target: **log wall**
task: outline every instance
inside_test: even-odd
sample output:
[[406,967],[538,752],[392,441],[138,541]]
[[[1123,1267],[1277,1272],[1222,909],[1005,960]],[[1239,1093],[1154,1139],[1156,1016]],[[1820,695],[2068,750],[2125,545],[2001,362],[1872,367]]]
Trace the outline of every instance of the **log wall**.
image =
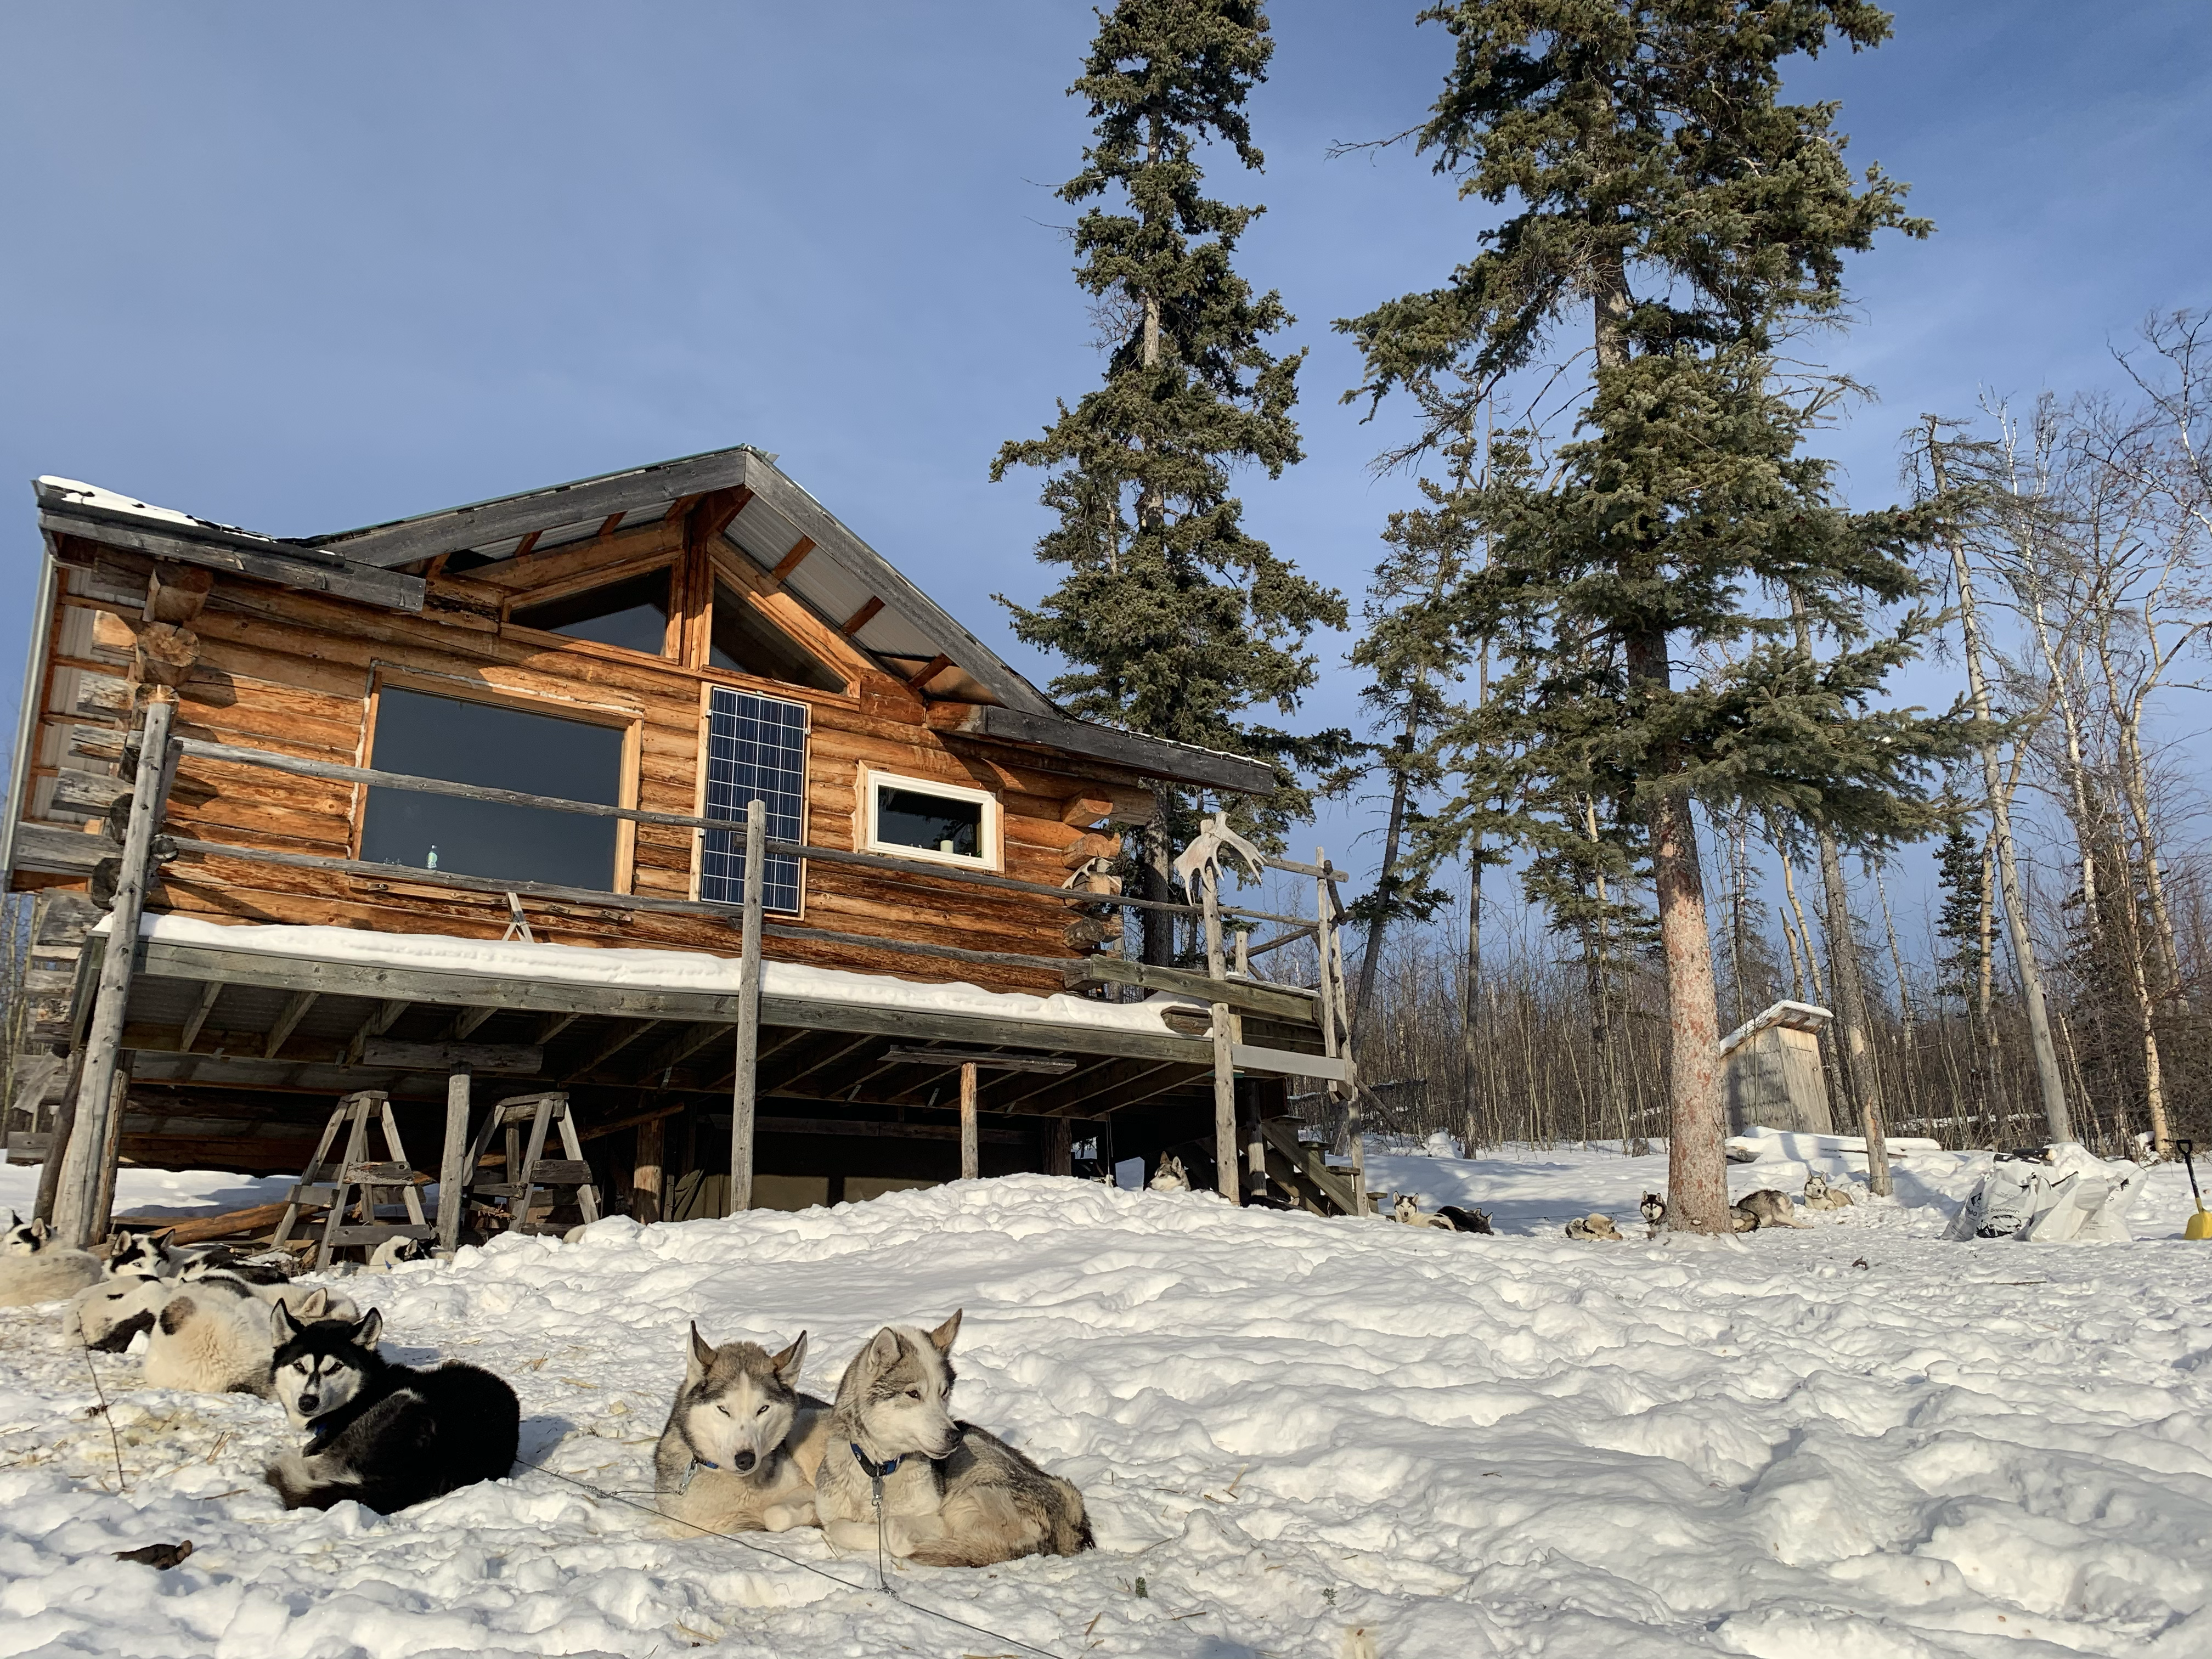
[[[47,650],[31,823],[89,832],[114,794],[133,678],[174,683],[180,698],[177,734],[344,764],[371,765],[374,699],[386,684],[616,726],[628,732],[623,803],[674,814],[702,811],[706,687],[723,684],[805,704],[810,715],[805,840],[828,848],[856,848],[856,782],[864,766],[990,791],[1001,804],[1005,875],[1057,886],[1066,875],[1062,856],[1108,814],[1134,818],[1148,803],[1146,779],[1091,760],[946,732],[933,724],[930,703],[804,607],[742,553],[677,520],[460,574],[430,567],[424,611],[416,616],[219,574],[183,623],[167,621],[154,560],[61,537],[64,583]],[[149,901],[153,908],[228,921],[320,924],[496,939],[507,923],[504,898],[336,872],[191,856],[168,865]],[[812,861],[806,866],[801,922],[815,928],[984,950],[1069,957],[1067,905],[963,885],[918,861],[910,876]],[[344,860],[359,856],[362,792],[356,787],[191,757],[180,765],[167,821],[171,835]],[[511,605],[672,562],[676,568],[675,654],[661,659],[520,628],[504,618]],[[716,575],[850,684],[842,696],[708,668],[707,608]],[[629,908],[615,896],[603,904],[525,902],[533,932],[548,942],[736,952],[733,926],[725,919]],[[1056,973],[966,965],[819,941],[769,938],[768,957],[921,979],[976,981],[1002,989],[1058,990]],[[689,900],[696,895],[699,836],[679,828],[624,825],[616,878],[617,891]],[[33,861],[16,884],[75,884]]]

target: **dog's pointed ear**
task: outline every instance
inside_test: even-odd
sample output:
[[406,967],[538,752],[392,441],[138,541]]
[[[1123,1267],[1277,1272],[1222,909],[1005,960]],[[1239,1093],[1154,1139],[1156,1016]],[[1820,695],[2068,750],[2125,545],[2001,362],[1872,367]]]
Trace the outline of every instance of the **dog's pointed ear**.
[[802,1372],[807,1342],[807,1334],[803,1330],[789,1346],[772,1358],[769,1363],[780,1379],[788,1387],[796,1388]]
[[929,1333],[929,1339],[940,1355],[949,1354],[961,1325],[963,1310],[956,1309],[955,1313],[941,1325]]
[[10,1230],[21,1224],[20,1216],[11,1208],[9,1212],[9,1219],[8,1225]]
[[329,1316],[330,1292],[325,1289],[318,1287],[301,1302],[301,1311],[306,1321],[320,1321]]
[[172,1228],[155,1236],[151,1241],[154,1249],[164,1259],[173,1261],[176,1255],[172,1248],[175,1230]]
[[30,1224],[31,1231],[35,1241],[42,1245],[52,1237],[52,1225],[46,1218],[36,1218]]
[[886,1367],[896,1363],[901,1354],[900,1341],[896,1330],[886,1326],[880,1329],[866,1350],[872,1363],[878,1367]]
[[301,1333],[302,1327],[286,1304],[280,1300],[271,1305],[271,1339],[276,1346],[282,1346]]
[[697,1383],[711,1369],[717,1357],[717,1349],[706,1340],[698,1330],[695,1321],[690,1323],[686,1365],[686,1386]]
[[352,1328],[352,1340],[357,1346],[373,1352],[376,1348],[381,1328],[381,1317],[380,1310],[372,1308]]

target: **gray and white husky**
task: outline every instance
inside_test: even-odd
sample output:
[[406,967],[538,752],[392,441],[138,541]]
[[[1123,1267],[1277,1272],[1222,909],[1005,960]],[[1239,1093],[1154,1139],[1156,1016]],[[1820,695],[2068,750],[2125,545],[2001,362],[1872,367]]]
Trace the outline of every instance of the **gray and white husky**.
[[672,1518],[708,1531],[765,1530],[774,1532],[816,1524],[815,1482],[827,1441],[829,1403],[798,1391],[807,1342],[805,1333],[774,1356],[757,1343],[732,1340],[718,1348],[705,1340],[694,1324],[690,1327],[685,1373],[655,1452],[655,1491],[659,1510]]
[[878,1502],[883,1547],[896,1557],[933,1565],[987,1565],[1036,1553],[1073,1554],[1095,1546],[1080,1493],[1072,1483],[1046,1473],[1023,1454],[971,1424],[954,1420],[946,1404],[956,1375],[949,1357],[963,1316],[958,1312],[928,1333],[914,1327],[885,1327],[854,1358],[841,1379],[827,1427],[828,1443],[817,1479],[817,1509],[826,1538],[836,1548],[872,1551],[878,1542]]
[[1803,1190],[1805,1206],[1809,1210],[1834,1210],[1851,1207],[1856,1204],[1849,1181],[1832,1184],[1820,1171],[1808,1172]]
[[[1793,1201],[1787,1194],[1777,1189],[1762,1189],[1746,1195],[1732,1206],[1732,1213],[1739,1212],[1750,1215],[1757,1227],[1781,1226],[1803,1228],[1810,1224],[1796,1219]],[[1755,1230],[1743,1228],[1739,1224],[1737,1231]]]
[[265,1478],[288,1508],[326,1508],[349,1498],[386,1515],[476,1482],[502,1479],[509,1474],[519,1449],[519,1405],[511,1388],[488,1370],[456,1362],[422,1370],[386,1362],[377,1351],[381,1315],[374,1309],[358,1321],[325,1320],[302,1323],[281,1303],[270,1311],[273,1391],[295,1424],[309,1431],[307,1444],[270,1465]]

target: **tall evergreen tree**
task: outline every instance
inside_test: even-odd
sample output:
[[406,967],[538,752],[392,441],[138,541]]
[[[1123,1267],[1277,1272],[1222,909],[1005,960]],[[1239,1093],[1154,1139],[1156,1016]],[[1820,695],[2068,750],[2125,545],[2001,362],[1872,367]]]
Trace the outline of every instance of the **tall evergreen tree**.
[[[1914,653],[1924,618],[1876,638],[1872,611],[1919,591],[1908,553],[1927,530],[1926,514],[1846,513],[1832,500],[1826,464],[1798,453],[1820,402],[1784,396],[1773,382],[1772,346],[1782,334],[1842,307],[1841,260],[1887,227],[1925,234],[1878,167],[1856,180],[1844,165],[1832,106],[1782,103],[1779,64],[1838,40],[1857,50],[1887,37],[1887,15],[1857,0],[1458,0],[1423,12],[1456,37],[1455,63],[1419,140],[1467,194],[1519,205],[1444,288],[1407,295],[1343,324],[1364,351],[1368,380],[1352,397],[1412,391],[1437,434],[1507,374],[1533,362],[1571,309],[1589,307],[1594,386],[1576,438],[1545,461],[1530,439],[1494,477],[1480,508],[1494,535],[1491,568],[1465,588],[1469,631],[1499,639],[1514,667],[1485,714],[1504,788],[1557,811],[1576,798],[1621,800],[1644,831],[1666,971],[1671,1035],[1670,1212],[1677,1226],[1728,1228],[1718,1022],[1692,801],[1737,800],[1789,810],[1864,842],[1918,830],[1921,769],[1954,744],[1951,725],[1871,707],[1887,671]],[[1794,593],[1839,648],[1817,663],[1790,647],[1788,618],[1747,608],[1756,591]],[[1734,662],[1701,684],[1677,681],[1676,661],[1732,644]]]
[[[1018,635],[1070,663],[1051,688],[1077,714],[1156,736],[1249,756],[1275,766],[1281,787],[1237,816],[1270,840],[1310,804],[1297,774],[1340,759],[1350,740],[1343,732],[1303,737],[1250,720],[1251,710],[1291,714],[1316,672],[1304,641],[1316,625],[1343,626],[1345,605],[1248,532],[1230,485],[1232,468],[1255,464],[1273,477],[1301,457],[1292,410],[1302,352],[1277,357],[1265,343],[1291,321],[1274,292],[1256,296],[1231,263],[1238,239],[1258,211],[1206,197],[1197,146],[1212,139],[1260,169],[1243,105],[1273,52],[1265,15],[1254,0],[1121,0],[1106,13],[1073,94],[1085,99],[1096,125],[1083,169],[1059,191],[1071,204],[1091,203],[1074,228],[1078,283],[1119,325],[1101,384],[1036,439],[1006,443],[993,465],[994,480],[1018,465],[1048,471],[1042,499],[1060,521],[1037,545],[1040,559],[1066,569],[1059,586],[1034,608],[1011,605]],[[1190,803],[1169,799],[1148,835],[1142,872],[1153,893],[1164,892],[1169,843],[1187,830]],[[1147,912],[1146,957],[1164,962],[1173,947]]]

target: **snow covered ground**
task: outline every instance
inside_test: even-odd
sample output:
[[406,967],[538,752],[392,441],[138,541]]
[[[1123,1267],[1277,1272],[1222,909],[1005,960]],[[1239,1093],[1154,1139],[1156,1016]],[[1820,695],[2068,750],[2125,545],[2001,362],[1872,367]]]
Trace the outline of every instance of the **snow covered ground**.
[[[1231,1209],[1207,1195],[1126,1193],[1031,1176],[895,1194],[863,1205],[641,1230],[616,1218],[569,1245],[517,1240],[346,1285],[383,1311],[392,1352],[465,1358],[507,1376],[523,1399],[525,1473],[386,1519],[354,1509],[286,1516],[258,1477],[289,1438],[273,1404],[144,1390],[129,1357],[97,1356],[131,1484],[122,1494],[83,1352],[61,1346],[52,1311],[0,1312],[0,1654],[285,1656],[723,1653],[786,1656],[1546,1656],[1583,1659],[1727,1653],[1790,1659],[2212,1654],[2212,1248],[2179,1242],[2188,1190],[2177,1170],[2152,1177],[2131,1245],[1948,1244],[1936,1237],[1972,1164],[1940,1154],[1899,1179],[1913,1205],[1869,1207],[1740,1240],[1643,1243],[1634,1201],[1662,1183],[1663,1161],[1593,1151],[1467,1160],[1375,1157],[1370,1184],[1492,1210],[1498,1238]],[[713,1339],[811,1337],[808,1385],[826,1395],[848,1356],[881,1322],[938,1318],[964,1305],[957,1406],[1083,1486],[1100,1551],[980,1571],[915,1569],[878,1592],[872,1562],[836,1559],[813,1532],[739,1543],[669,1536],[615,1495],[641,1493],[691,1318]],[[198,1551],[172,1572],[116,1563],[112,1551],[189,1537]],[[1574,1245],[1559,1225],[1604,1208],[1637,1243]],[[1735,1185],[1796,1186],[1802,1165],[1735,1169]],[[6,1170],[0,1205],[20,1204],[27,1171]],[[192,1178],[171,1177],[169,1208],[191,1208]],[[122,1208],[161,1201],[129,1184]]]

